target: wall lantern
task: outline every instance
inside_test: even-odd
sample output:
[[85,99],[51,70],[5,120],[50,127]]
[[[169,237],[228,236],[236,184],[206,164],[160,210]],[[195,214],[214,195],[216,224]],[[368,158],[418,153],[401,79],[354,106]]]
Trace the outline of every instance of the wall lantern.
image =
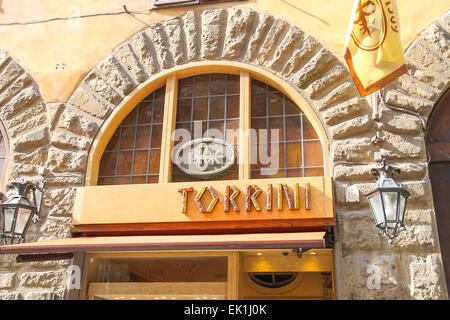
[[45,181],[41,181],[38,187],[30,183],[20,182],[13,182],[8,185],[9,189],[14,188],[17,194],[8,199],[0,204],[1,212],[1,222],[2,222],[0,238],[2,244],[10,244],[24,242],[25,240],[25,235],[32,221],[35,222],[39,220],[39,215]]
[[369,192],[365,195],[369,202],[376,225],[380,230],[383,236],[389,240],[389,244],[393,243],[393,238],[397,237],[400,231],[405,229],[403,222],[407,200],[410,195],[408,191],[394,180],[392,176],[394,172],[400,173],[400,169],[387,165],[385,159],[383,158],[381,163],[378,167],[371,170],[372,174],[378,177],[377,181]]

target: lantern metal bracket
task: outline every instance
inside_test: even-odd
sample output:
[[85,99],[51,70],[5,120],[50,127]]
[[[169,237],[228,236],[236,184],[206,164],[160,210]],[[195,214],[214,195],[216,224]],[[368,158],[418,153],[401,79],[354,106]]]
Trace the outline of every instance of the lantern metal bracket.
[[[0,204],[2,217],[2,231],[0,235],[0,241],[4,244],[20,243],[25,241],[25,235],[31,222],[35,223],[40,220],[39,214],[40,212],[46,180],[41,180],[37,186],[29,182],[25,182],[22,178],[20,181],[15,181],[8,184],[7,188],[10,190],[14,189],[16,194],[13,195],[8,199]],[[18,210],[29,210],[30,212],[26,222],[23,220],[18,220],[18,214],[20,214]],[[9,228],[12,230],[5,230],[6,221],[5,216],[6,210],[14,210],[8,213],[9,219],[13,219],[9,223]],[[20,221],[25,224],[15,230],[17,221]]]
[[399,168],[391,166],[386,164],[386,159],[382,157],[381,164],[376,167],[371,169],[371,174],[379,178],[392,178],[394,172],[397,173],[401,173],[401,171]]

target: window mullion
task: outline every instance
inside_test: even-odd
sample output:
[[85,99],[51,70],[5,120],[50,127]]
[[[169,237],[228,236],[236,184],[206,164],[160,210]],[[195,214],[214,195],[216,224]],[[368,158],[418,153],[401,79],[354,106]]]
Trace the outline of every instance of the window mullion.
[[174,142],[172,139],[172,134],[175,128],[177,104],[178,84],[178,79],[174,76],[169,76],[166,81],[166,88],[164,108],[164,118],[162,131],[161,152],[160,166],[159,183],[166,183],[171,182],[172,170],[171,152],[172,152]]
[[240,76],[240,110],[239,145],[239,180],[245,180],[250,179],[251,166],[250,163],[250,150],[251,134],[250,136],[251,121],[250,117],[251,113],[251,77],[249,72],[245,71],[241,71]]

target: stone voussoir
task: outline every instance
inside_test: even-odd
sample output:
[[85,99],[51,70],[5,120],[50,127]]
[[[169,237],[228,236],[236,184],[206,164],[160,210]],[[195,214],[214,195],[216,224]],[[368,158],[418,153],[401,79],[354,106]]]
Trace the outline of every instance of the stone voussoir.
[[257,15],[255,11],[246,9],[238,8],[234,8],[229,10],[227,27],[225,34],[225,38],[222,58],[229,60],[239,60],[242,56],[243,52],[245,52],[245,47],[249,39],[248,39],[251,34],[251,30],[253,26]]
[[171,50],[173,56],[174,62],[177,65],[185,63],[187,61],[186,54],[186,43],[184,37],[184,31],[182,25],[182,21],[180,17],[175,17],[168,19],[163,22],[163,26],[166,34],[167,34],[168,40]]
[[222,55],[222,47],[223,39],[225,31],[223,27],[227,25],[227,11],[223,9],[209,9],[201,12],[201,55],[203,59],[219,59]]
[[105,59],[99,64],[98,69],[101,73],[105,80],[119,93],[124,97],[134,89],[136,85],[130,76],[117,60],[114,56],[110,56]]
[[167,38],[161,23],[155,23],[145,30],[145,31],[153,46],[156,58],[161,69],[166,69],[170,68],[174,66],[174,61]]
[[120,63],[129,76],[133,79],[134,83],[139,84],[145,81],[149,77],[143,69],[139,61],[134,54],[129,44],[126,42],[117,48],[114,52],[116,58]]

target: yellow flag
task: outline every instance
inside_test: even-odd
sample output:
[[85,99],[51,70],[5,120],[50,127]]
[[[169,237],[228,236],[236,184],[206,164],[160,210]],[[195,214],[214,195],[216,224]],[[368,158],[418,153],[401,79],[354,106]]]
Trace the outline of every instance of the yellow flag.
[[394,0],[356,0],[354,5],[352,17],[346,41],[346,46],[344,55],[355,83],[361,96],[365,96],[383,87],[403,74],[407,72],[404,54],[400,38],[399,27]]

